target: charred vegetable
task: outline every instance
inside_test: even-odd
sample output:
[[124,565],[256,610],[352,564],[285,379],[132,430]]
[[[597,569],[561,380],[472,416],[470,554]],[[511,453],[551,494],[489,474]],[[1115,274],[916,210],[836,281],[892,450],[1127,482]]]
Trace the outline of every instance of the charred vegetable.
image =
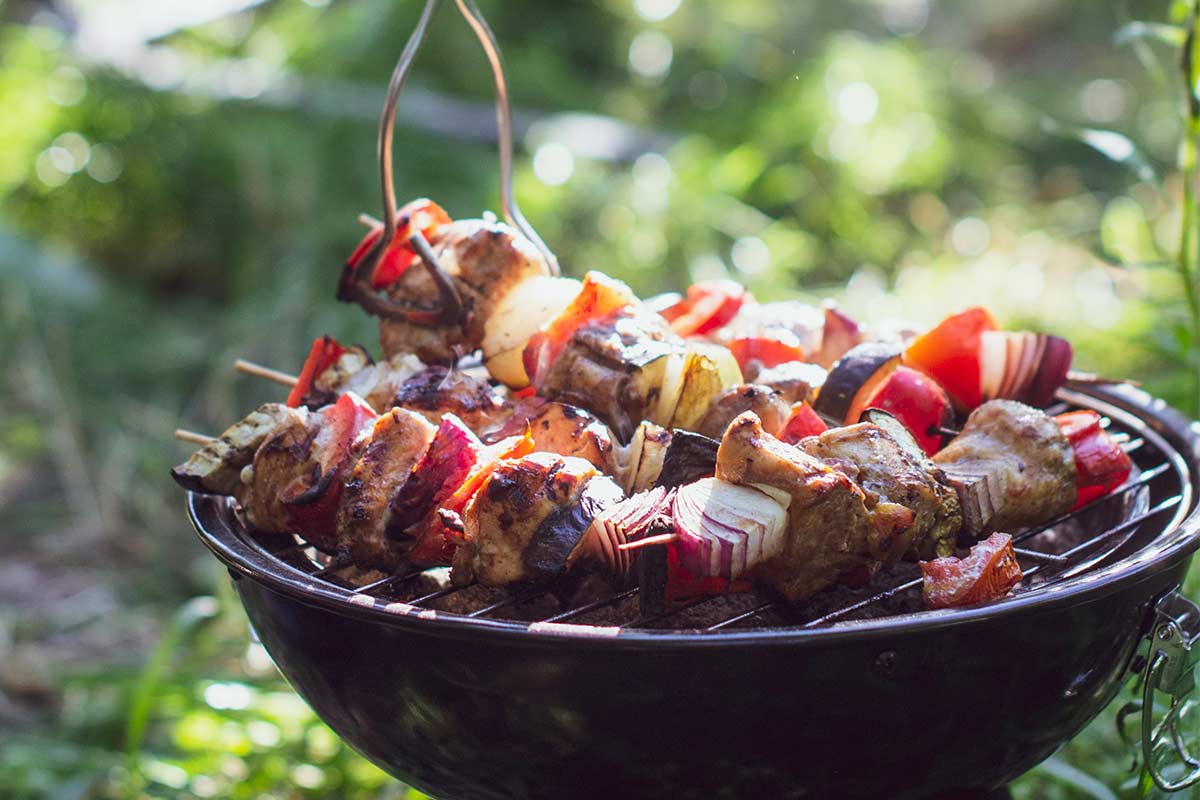
[[835,363],[818,394],[813,407],[820,414],[848,425],[856,422],[870,399],[886,378],[900,366],[900,349],[893,343],[869,342],[855,346]]
[[923,594],[926,606],[932,610],[993,601],[1005,596],[1024,578],[1013,548],[1011,536],[1003,533],[994,533],[988,539],[973,546],[966,558],[946,557],[920,563],[923,579]]

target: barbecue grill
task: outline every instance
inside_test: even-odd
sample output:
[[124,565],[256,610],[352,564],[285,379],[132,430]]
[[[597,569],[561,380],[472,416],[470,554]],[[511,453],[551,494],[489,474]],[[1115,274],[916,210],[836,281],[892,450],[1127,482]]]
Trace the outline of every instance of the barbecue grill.
[[[418,572],[364,580],[349,567],[293,539],[255,532],[243,524],[229,498],[188,494],[188,512],[202,541],[227,565],[258,636],[288,681],[344,740],[387,771],[435,796],[453,798],[676,797],[985,797],[1048,756],[1107,706],[1133,670],[1143,673],[1142,745],[1159,785],[1178,788],[1197,776],[1179,774],[1196,763],[1178,737],[1179,700],[1190,688],[1190,644],[1200,613],[1175,592],[1200,541],[1197,504],[1200,427],[1135,387],[1119,386],[1063,391],[1056,411],[1087,407],[1103,413],[1137,465],[1128,483],[1111,495],[1041,527],[1014,534],[1026,577],[1009,598],[980,607],[920,611],[920,580],[898,569],[866,588],[833,590],[797,613],[763,597],[709,598],[658,611],[632,588],[564,603],[561,584],[481,595],[476,587],[434,587]],[[1167,717],[1152,719],[1156,690],[1171,695]],[[1175,766],[1158,763],[1170,743],[1180,748]],[[474,605],[452,602],[476,592]]]

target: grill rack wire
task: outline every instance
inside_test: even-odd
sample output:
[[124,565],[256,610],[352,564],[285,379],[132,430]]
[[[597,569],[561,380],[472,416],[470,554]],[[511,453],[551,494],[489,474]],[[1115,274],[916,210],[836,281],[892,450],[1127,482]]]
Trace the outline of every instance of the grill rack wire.
[[[686,624],[702,607],[721,603],[722,596],[699,597],[658,612],[640,612],[637,588],[617,589],[532,620],[525,616],[504,616],[502,612],[555,595],[564,578],[539,586],[500,591],[500,596],[462,613],[437,609],[433,604],[474,588],[476,584],[413,591],[429,568],[414,569],[356,584],[347,574],[356,569],[312,548],[299,538],[246,530],[246,540],[280,570],[297,571],[339,593],[351,604],[397,603],[414,612],[429,615],[526,623],[532,628],[566,625],[583,628],[587,617],[626,609],[625,619],[603,625],[608,633],[630,630],[680,630],[710,634],[729,629],[770,628],[810,629],[849,624],[853,621],[919,611],[921,580],[912,567],[884,572],[866,590],[841,591],[838,603],[814,604],[816,611],[793,610],[775,599],[745,597],[740,607],[710,616],[699,626]],[[1082,394],[1065,391],[1047,413],[1056,414],[1078,408],[1092,408],[1102,412],[1104,424],[1135,462],[1135,470],[1127,482],[1110,494],[1037,527],[1013,532],[1013,541],[1024,575],[1014,594],[1026,594],[1080,574],[1108,560],[1148,524],[1156,534],[1171,530],[1189,511],[1192,490],[1187,465],[1171,447],[1133,415]]]

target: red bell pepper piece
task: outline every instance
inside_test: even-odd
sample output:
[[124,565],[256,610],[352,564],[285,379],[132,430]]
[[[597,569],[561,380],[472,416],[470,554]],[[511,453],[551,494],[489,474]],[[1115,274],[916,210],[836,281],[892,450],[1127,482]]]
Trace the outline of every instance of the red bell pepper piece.
[[292,387],[287,399],[286,404],[291,407],[299,407],[310,390],[317,377],[336,362],[348,350],[331,337],[323,336],[314,340],[296,383]]
[[557,315],[541,327],[539,331],[531,336],[522,354],[523,364],[532,384],[536,387],[577,330],[591,321],[603,319],[636,303],[637,299],[630,288],[623,283],[598,272],[589,272],[585,276],[582,288],[577,296]]
[[745,337],[732,339],[727,345],[745,374],[750,361],[756,361],[764,368],[771,368],[781,364],[796,361],[804,361],[806,354],[802,346],[797,343],[789,343],[773,337]]
[[344,484],[342,474],[350,462],[354,444],[361,432],[370,425],[377,416],[373,409],[354,393],[348,392],[339,397],[336,402],[321,409],[320,431],[312,458],[319,468],[315,482],[305,485],[303,490],[284,500],[289,522],[310,542],[325,549],[330,549],[337,543],[336,515]]
[[446,494],[422,525],[416,542],[408,555],[410,561],[417,564],[449,563],[457,546],[462,542],[462,532],[443,523],[443,513],[452,518],[461,520],[461,515],[470,501],[494,471],[497,463],[502,460],[522,457],[534,451],[532,433],[527,429],[523,435],[510,437],[490,446],[481,448],[476,454],[476,460],[459,483],[450,484],[452,491]]
[[748,579],[730,579],[723,577],[696,577],[682,565],[675,544],[667,544],[667,577],[664,592],[664,599],[669,602],[681,602],[701,596],[747,592],[752,589],[752,582]]
[[[376,266],[371,277],[371,288],[376,289],[385,288],[398,280],[414,260],[415,254],[408,240],[414,231],[419,231],[428,238],[438,226],[451,222],[451,218],[439,205],[428,199],[422,198],[409,202],[397,212],[397,228],[396,235]],[[380,239],[384,228],[383,224],[377,224],[364,236],[347,261],[341,279],[341,290],[347,289],[359,264]]]
[[980,355],[980,337],[983,332],[998,329],[995,321],[989,312],[981,307],[974,307],[946,318],[934,328],[916,339],[903,354],[903,363],[928,375],[941,385],[961,409],[968,410],[979,406],[982,401]]
[[805,401],[793,404],[790,416],[776,437],[787,444],[794,444],[807,437],[818,435],[828,430],[828,426],[814,410]]
[[720,328],[733,319],[747,299],[748,294],[742,285],[730,280],[698,282],[689,287],[685,298],[662,312],[662,316],[668,320],[673,331],[680,336],[689,336],[707,334]]
[[1003,533],[993,533],[989,538],[973,546],[966,558],[946,557],[918,563],[923,577],[923,594],[927,608],[936,609],[986,602],[1004,597],[1024,578],[1012,544],[1012,537]]
[[949,427],[953,422],[953,409],[946,391],[927,375],[902,365],[888,375],[866,402],[866,407],[884,410],[893,416],[906,427],[925,453],[931,456],[941,449],[944,438],[939,429]]
[[1120,446],[1112,440],[1101,425],[1101,416],[1090,409],[1059,414],[1055,418],[1064,434],[1072,445],[1077,473],[1077,496],[1076,509],[1112,491],[1124,483],[1132,471],[1132,461]]

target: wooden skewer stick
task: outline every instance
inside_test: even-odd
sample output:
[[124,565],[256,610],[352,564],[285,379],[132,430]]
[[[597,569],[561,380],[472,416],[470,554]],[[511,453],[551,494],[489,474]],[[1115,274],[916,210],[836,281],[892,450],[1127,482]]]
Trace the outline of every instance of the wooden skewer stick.
[[382,227],[383,223],[381,221],[366,213],[360,213],[357,218],[360,224],[368,228],[373,229],[378,227]]
[[669,533],[649,537],[631,542],[629,542],[618,545],[618,549],[622,551],[627,551],[660,544],[665,544],[676,541],[680,536],[675,533]]
[[292,375],[256,364],[239,358],[235,363],[235,369],[240,372],[275,382],[285,386],[292,387],[297,383],[298,378]]
[[213,442],[217,438],[183,429],[176,429],[174,433],[174,438],[178,440],[203,445]]
[[1121,384],[1127,384],[1136,387],[1141,387],[1140,382],[1128,379],[1118,379],[1105,377],[1094,373],[1073,370],[1067,372],[1067,381],[1071,383],[1080,384],[1112,385]]

